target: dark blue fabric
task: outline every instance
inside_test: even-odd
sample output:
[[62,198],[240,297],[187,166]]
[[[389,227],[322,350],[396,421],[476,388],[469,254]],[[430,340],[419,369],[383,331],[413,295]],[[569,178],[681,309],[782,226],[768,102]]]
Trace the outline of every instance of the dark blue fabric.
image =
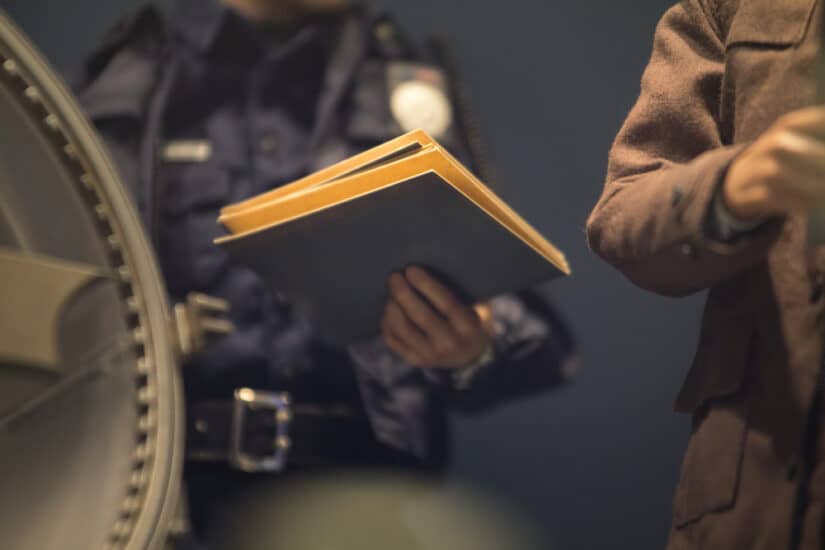
[[[121,26],[90,59],[79,81],[78,93],[130,183],[157,248],[171,298],[178,301],[194,290],[228,299],[236,332],[214,344],[185,369],[188,402],[210,397],[229,397],[236,386],[291,390],[300,398],[316,401],[354,400],[364,407],[379,441],[436,466],[446,457],[445,411],[451,406],[473,411],[563,383],[576,358],[572,338],[552,308],[535,294],[501,296],[492,301],[496,329],[496,360],[476,374],[467,388],[457,389],[449,373],[418,370],[391,353],[379,338],[342,349],[329,345],[291,305],[288,298],[271,291],[253,272],[233,264],[212,241],[224,231],[215,222],[220,207],[283,184],[401,133],[390,113],[386,66],[402,59],[420,61],[413,49],[399,40],[387,45],[387,32],[375,33],[375,25],[387,19],[358,8],[341,17],[310,20],[298,28],[258,29],[212,0],[179,0],[172,25],[144,10]],[[167,162],[158,153],[165,142],[206,139],[213,146],[210,158],[202,162]],[[450,131],[441,141],[460,157],[466,157],[456,131]]]
[[228,299],[236,331],[215,344],[208,353],[195,358],[186,372],[187,395],[193,400],[230,397],[234,387],[247,386],[290,390],[298,399],[355,401],[356,392],[346,352],[326,345],[284,299],[271,293],[256,275],[243,267],[231,265],[223,251],[212,243],[224,231],[215,223],[220,207],[289,182],[309,172],[310,142],[328,54],[337,25],[335,20],[316,20],[298,29],[261,30],[215,3],[197,0],[199,11],[189,2],[179,2],[180,16],[175,22],[175,53],[179,66],[163,121],[163,142],[194,140],[210,142],[213,153],[205,162],[161,162],[158,166],[158,251],[172,300],[182,300],[193,290]]

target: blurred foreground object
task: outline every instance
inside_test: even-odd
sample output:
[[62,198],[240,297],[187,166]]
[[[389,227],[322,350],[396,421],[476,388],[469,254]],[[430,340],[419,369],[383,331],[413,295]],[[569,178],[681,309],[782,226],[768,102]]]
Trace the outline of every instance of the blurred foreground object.
[[447,486],[421,477],[388,472],[328,472],[316,475],[299,475],[279,480],[270,477],[249,484],[226,500],[226,508],[234,511],[223,518],[227,521],[211,525],[214,550],[241,548],[248,550],[321,550],[553,550],[544,533],[496,499],[462,487]]
[[61,82],[13,24],[0,11],[0,289],[0,479],[0,548],[20,550],[89,550],[109,548],[147,549],[163,547],[177,505],[182,453],[182,405],[163,287],[151,252],[126,193],[99,142]]

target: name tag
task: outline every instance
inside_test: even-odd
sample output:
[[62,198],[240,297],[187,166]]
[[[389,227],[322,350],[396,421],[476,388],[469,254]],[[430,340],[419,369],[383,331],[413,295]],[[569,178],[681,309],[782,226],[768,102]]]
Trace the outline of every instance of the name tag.
[[212,156],[212,146],[210,141],[206,140],[173,140],[167,142],[162,149],[161,154],[162,160],[168,162],[205,162]]

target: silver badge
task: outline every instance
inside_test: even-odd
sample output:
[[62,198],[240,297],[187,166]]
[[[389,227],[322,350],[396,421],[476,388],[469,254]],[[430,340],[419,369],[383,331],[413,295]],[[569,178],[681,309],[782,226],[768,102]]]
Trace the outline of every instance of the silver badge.
[[453,117],[453,110],[446,93],[443,75],[439,70],[427,66],[405,63],[396,63],[389,66],[389,83],[391,87],[390,106],[391,113],[405,132],[420,129],[438,139],[444,137],[452,125]]

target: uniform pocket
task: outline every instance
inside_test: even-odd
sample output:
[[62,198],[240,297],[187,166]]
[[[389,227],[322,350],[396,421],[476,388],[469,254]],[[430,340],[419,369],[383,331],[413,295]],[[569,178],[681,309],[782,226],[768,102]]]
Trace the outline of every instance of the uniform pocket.
[[374,146],[397,136],[404,132],[393,118],[390,112],[385,63],[376,61],[367,61],[362,66],[357,77],[349,98],[350,103],[345,124],[345,132],[350,141],[357,143],[362,146]]
[[208,210],[216,212],[227,203],[230,197],[231,185],[229,170],[224,167],[218,167],[211,163],[181,163],[179,164],[167,164],[163,166],[159,175],[160,180],[159,191],[160,202],[159,206],[163,214],[173,217],[183,215],[193,210]]
[[797,45],[803,40],[808,29],[817,0],[742,0],[731,23],[726,39],[726,49],[744,46],[754,46],[780,49]]
[[160,174],[159,205],[161,216],[159,255],[170,291],[174,296],[178,297],[192,290],[208,291],[219,275],[226,262],[225,253],[213,243],[214,239],[226,233],[217,222],[219,210],[230,201],[231,182],[229,170],[209,164],[182,163],[164,166]]

